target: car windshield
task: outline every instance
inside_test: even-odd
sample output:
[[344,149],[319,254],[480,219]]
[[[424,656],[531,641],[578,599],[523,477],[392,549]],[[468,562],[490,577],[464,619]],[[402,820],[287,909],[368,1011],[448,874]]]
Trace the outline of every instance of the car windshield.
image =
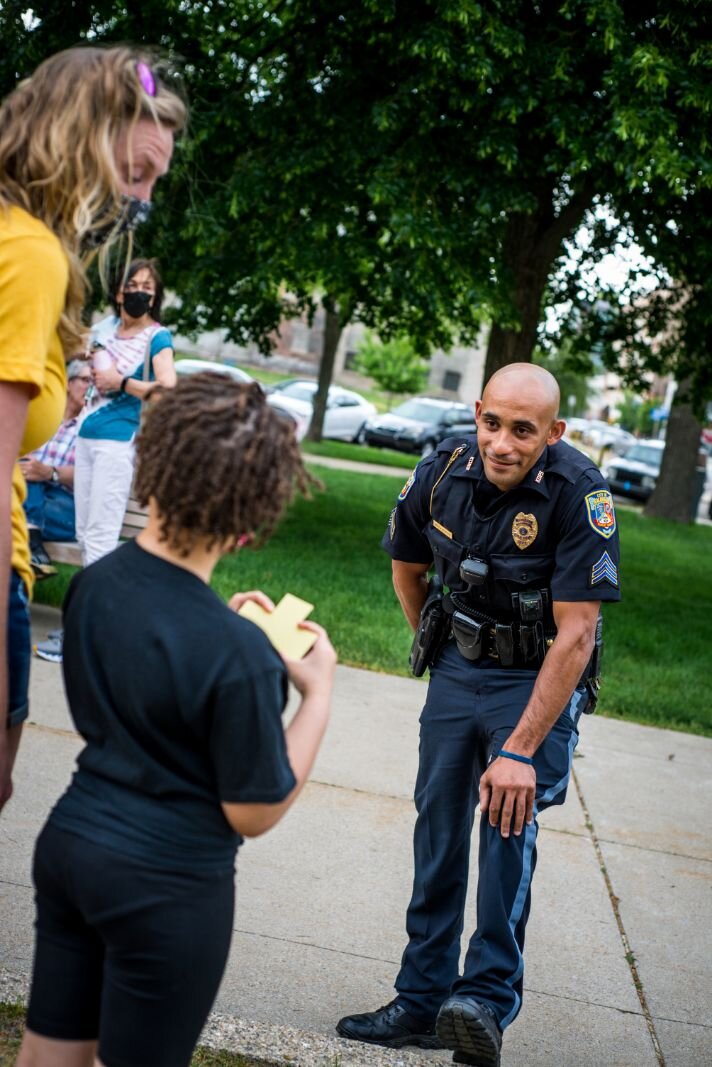
[[446,409],[442,405],[433,404],[424,400],[412,399],[404,403],[393,409],[392,414],[408,418],[425,423],[435,423],[440,422]]
[[312,403],[317,388],[315,383],[294,382],[282,388],[278,391],[280,395],[307,402]]
[[637,444],[629,449],[626,453],[625,457],[626,461],[634,461],[644,463],[659,470],[662,462],[663,449],[649,445]]

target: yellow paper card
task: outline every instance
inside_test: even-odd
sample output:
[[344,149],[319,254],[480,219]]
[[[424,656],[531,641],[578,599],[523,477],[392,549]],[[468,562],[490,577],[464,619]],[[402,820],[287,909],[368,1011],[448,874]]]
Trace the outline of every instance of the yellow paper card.
[[246,601],[240,609],[239,614],[249,619],[264,631],[277,651],[287,658],[300,659],[309,651],[317,639],[317,635],[309,631],[299,629],[298,624],[305,619],[313,609],[313,605],[291,594],[285,594],[276,606],[273,612],[268,612],[252,600]]

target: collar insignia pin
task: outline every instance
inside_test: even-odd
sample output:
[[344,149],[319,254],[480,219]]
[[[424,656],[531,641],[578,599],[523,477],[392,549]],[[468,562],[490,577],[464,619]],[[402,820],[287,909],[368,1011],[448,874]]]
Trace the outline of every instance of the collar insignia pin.
[[542,481],[544,476],[544,472],[543,470],[539,470],[535,478],[535,483],[538,484]]
[[472,456],[468,459],[465,470],[468,471],[470,470],[473,464],[474,460],[474,456]]

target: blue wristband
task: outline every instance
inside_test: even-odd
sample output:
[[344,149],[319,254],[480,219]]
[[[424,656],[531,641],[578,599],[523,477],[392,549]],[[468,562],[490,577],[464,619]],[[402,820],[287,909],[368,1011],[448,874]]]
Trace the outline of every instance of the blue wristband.
[[514,760],[529,765],[533,766],[534,762],[532,758],[522,755],[510,752],[504,749],[500,749],[498,756]]

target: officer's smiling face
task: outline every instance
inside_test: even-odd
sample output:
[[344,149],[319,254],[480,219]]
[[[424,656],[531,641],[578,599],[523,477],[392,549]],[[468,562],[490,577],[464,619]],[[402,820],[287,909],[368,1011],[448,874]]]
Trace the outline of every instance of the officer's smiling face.
[[517,486],[534,466],[547,444],[553,444],[561,438],[566,424],[557,418],[559,400],[558,387],[554,378],[540,368],[522,363],[503,368],[492,377],[475,409],[479,450],[487,479],[501,491],[505,492]]

